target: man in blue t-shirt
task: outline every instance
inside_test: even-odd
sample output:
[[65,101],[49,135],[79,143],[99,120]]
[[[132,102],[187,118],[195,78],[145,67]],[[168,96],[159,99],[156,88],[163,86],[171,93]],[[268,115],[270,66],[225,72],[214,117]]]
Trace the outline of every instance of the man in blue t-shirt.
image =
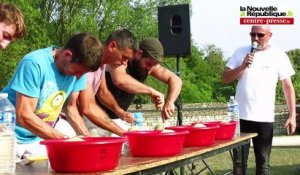
[[[17,142],[21,144],[28,144],[39,141],[41,139],[59,139],[65,137],[63,133],[53,128],[65,101],[71,93],[78,95],[80,90],[86,89],[86,77],[85,73],[97,70],[100,65],[103,47],[100,41],[95,37],[86,33],[80,33],[73,36],[64,47],[50,47],[34,51],[24,56],[20,62],[11,80],[2,92],[8,93],[9,99],[15,106],[16,110],[16,134]],[[79,111],[74,107],[70,110],[75,114]]]

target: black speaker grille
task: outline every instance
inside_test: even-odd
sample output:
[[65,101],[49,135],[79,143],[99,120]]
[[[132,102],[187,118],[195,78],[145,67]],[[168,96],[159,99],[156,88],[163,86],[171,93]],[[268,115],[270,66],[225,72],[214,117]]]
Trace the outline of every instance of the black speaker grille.
[[191,54],[191,42],[190,27],[190,23],[189,4],[182,4],[178,5],[175,5],[158,7],[158,20],[159,38],[164,48],[164,52],[165,56],[177,56],[175,55],[187,56]]

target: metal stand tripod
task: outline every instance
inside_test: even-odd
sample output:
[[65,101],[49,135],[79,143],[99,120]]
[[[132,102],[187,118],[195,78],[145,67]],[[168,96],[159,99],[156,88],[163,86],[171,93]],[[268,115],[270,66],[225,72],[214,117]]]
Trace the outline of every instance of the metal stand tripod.
[[[182,106],[181,97],[181,93],[180,93],[175,103],[175,105],[177,108],[178,115],[177,116],[177,121],[178,121],[177,125],[180,126],[182,125]],[[180,60],[179,55],[176,55],[176,74],[179,78],[180,76]]]

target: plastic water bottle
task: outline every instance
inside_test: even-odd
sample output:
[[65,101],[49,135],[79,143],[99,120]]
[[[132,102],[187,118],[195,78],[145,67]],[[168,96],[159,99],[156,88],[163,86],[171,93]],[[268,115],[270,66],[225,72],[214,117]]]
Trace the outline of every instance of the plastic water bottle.
[[143,125],[143,113],[139,112],[134,112],[133,114],[135,119],[134,126],[142,127]]
[[16,151],[15,132],[15,108],[12,104],[8,99],[8,94],[6,93],[0,93],[0,173],[12,173],[15,171],[16,165]]
[[230,96],[230,99],[228,103],[228,107],[227,114],[229,121],[236,121],[237,123],[236,125],[235,136],[239,136],[240,134],[239,113],[239,106],[237,101],[236,101],[234,96]]

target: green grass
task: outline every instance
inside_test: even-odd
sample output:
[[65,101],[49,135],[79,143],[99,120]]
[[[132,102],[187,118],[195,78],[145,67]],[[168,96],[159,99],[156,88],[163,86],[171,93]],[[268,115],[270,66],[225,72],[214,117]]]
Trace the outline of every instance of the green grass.
[[[297,169],[297,165],[300,164],[300,148],[295,147],[285,148],[278,148],[274,147],[272,148],[271,159],[271,163],[272,175],[300,175],[300,173]],[[220,154],[206,159],[206,161],[214,172],[218,175],[222,175],[228,172],[232,171],[232,161],[229,152],[225,152],[225,153]],[[249,175],[255,175],[255,163],[253,149],[250,149],[250,156],[249,154],[247,173]],[[201,160],[200,162],[196,162],[196,166],[198,170],[201,170],[204,166],[204,165]],[[206,169],[200,174],[207,175],[211,175],[211,173]],[[188,170],[186,170],[186,174],[193,174]]]

